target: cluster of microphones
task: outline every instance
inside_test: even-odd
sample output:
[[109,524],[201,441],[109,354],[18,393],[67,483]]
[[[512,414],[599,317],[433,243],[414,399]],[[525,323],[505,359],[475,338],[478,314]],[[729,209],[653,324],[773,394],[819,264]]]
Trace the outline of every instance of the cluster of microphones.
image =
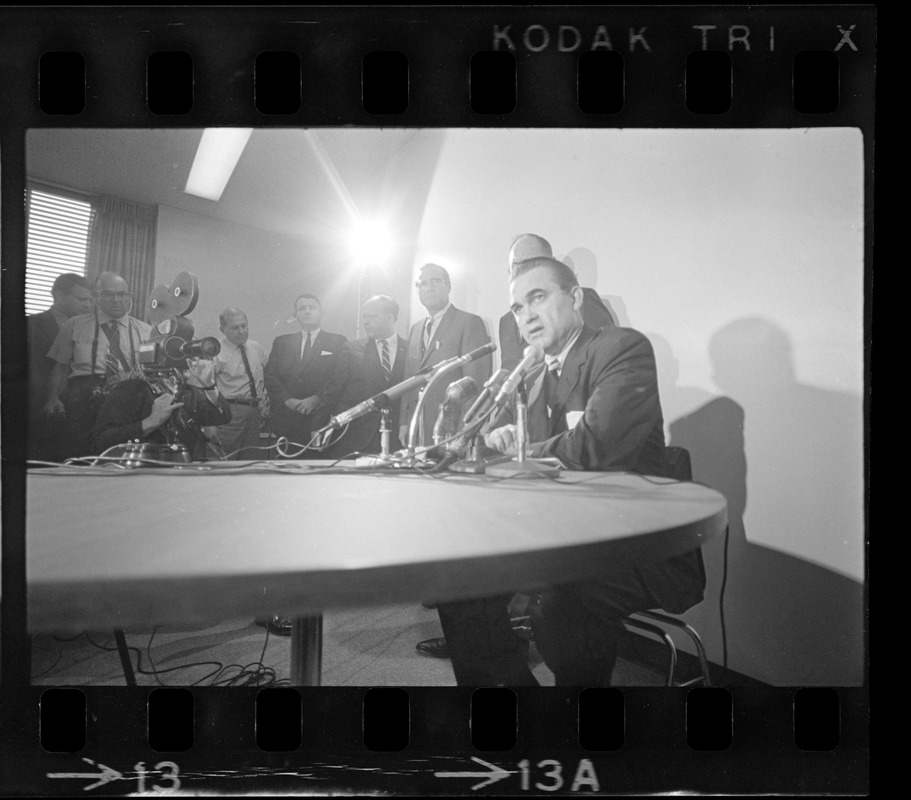
[[[404,450],[394,455],[412,457],[417,455],[466,472],[482,471],[492,458],[502,460],[508,458],[487,450],[477,442],[483,429],[498,417],[516,393],[523,394],[525,377],[544,360],[542,348],[533,345],[525,348],[523,360],[511,371],[500,369],[479,389],[474,379],[468,375],[450,383],[440,404],[433,432],[433,445],[415,447],[414,436],[415,425],[412,419],[411,434]],[[326,434],[340,430],[352,421],[372,412],[386,408],[395,400],[414,390],[421,390],[467,363],[489,356],[497,349],[492,341],[464,355],[440,362],[333,417],[319,433]],[[421,412],[419,404],[415,417]],[[472,404],[462,413],[468,403]]]

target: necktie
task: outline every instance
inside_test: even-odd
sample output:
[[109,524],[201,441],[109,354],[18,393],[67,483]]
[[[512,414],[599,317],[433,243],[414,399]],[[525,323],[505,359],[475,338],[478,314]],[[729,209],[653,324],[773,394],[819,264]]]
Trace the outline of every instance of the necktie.
[[[119,326],[116,321],[112,320],[102,326],[102,327],[109,341],[109,357],[107,361],[107,373],[110,375],[117,371],[117,363],[119,363],[125,371],[130,369],[130,365],[121,349],[120,343]],[[113,355],[113,359],[109,358]]]
[[548,411],[548,416],[550,420],[550,435],[553,436],[567,430],[566,423],[565,414],[557,412],[559,405],[557,397],[557,386],[559,379],[559,364],[555,361],[554,364],[549,366],[545,374],[543,390]]
[[388,341],[384,339],[382,342],[381,365],[387,382],[391,376],[391,362]]
[[558,365],[556,362],[548,367],[545,373],[543,390],[545,402],[550,410],[556,405],[557,399],[557,386],[559,378],[558,373]]
[[312,343],[311,342],[311,332],[308,332],[306,338],[305,344],[303,350],[302,359],[304,359],[309,355],[311,348]]
[[424,347],[423,348],[425,352],[429,344],[431,339],[433,324],[433,317],[428,317],[428,318],[425,324],[423,343]]
[[255,382],[244,345],[240,345],[239,348],[243,362],[245,371],[247,375],[249,382],[251,398],[256,400],[257,396],[256,386]]

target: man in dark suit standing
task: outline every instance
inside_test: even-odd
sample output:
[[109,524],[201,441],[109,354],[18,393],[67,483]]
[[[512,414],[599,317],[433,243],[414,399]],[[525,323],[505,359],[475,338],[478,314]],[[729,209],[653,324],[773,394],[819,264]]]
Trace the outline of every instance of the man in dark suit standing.
[[36,460],[57,461],[66,449],[58,440],[63,434],[63,419],[45,416],[44,409],[48,388],[48,380],[55,362],[48,357],[48,353],[64,322],[71,317],[92,312],[93,302],[92,290],[84,277],[75,273],[63,273],[56,278],[51,289],[54,304],[47,310],[27,317],[29,352],[29,419],[28,458]]
[[[395,327],[399,313],[399,304],[387,295],[378,295],[369,299],[363,306],[361,317],[365,337],[344,344],[329,392],[341,397],[332,413],[338,413],[387,390],[403,380],[408,342],[396,334]],[[376,454],[381,452],[381,411],[373,411],[352,421],[343,434],[331,447],[327,457],[340,458],[352,453]],[[390,433],[389,451],[397,450],[402,446],[397,434],[400,415],[400,398],[390,402],[388,418]]]
[[[410,333],[404,379],[410,378],[424,368],[433,366],[450,358],[462,356],[491,341],[484,323],[479,316],[456,308],[450,303],[451,282],[447,270],[438,265],[428,263],[421,267],[416,284],[420,302],[426,309],[429,316],[413,324]],[[417,444],[431,444],[431,436],[440,405],[444,399],[448,383],[466,376],[472,377],[480,390],[491,374],[491,359],[486,357],[471,362],[448,374],[449,380],[430,387],[423,402],[423,409],[417,425]],[[403,399],[402,406],[400,436],[403,444],[408,444],[409,426],[418,401],[418,392],[412,392]]]
[[[544,349],[545,365],[528,379],[530,457],[557,457],[568,470],[629,471],[671,478],[673,469],[666,454],[654,356],[649,340],[633,329],[614,327],[593,331],[582,320],[582,291],[571,268],[553,258],[539,257],[516,263],[510,284],[511,308],[525,340]],[[541,593],[540,614],[531,616],[536,645],[559,685],[609,686],[625,618],[632,613],[657,607],[679,614],[702,600],[706,581],[700,550],[669,558],[644,555],[622,563],[606,563],[598,581],[548,587]],[[461,685],[520,685],[537,683],[528,668],[526,650],[512,631],[506,607],[511,595],[443,604],[438,607],[457,682]],[[516,453],[516,426],[507,423],[485,435],[486,444],[512,456]]]
[[[499,321],[498,331],[501,368],[512,371],[521,360],[528,343],[521,337],[515,318],[511,312],[506,312]],[[516,262],[538,256],[553,257],[551,244],[545,239],[535,234],[527,233],[515,237],[510,245],[508,267],[510,272]],[[594,330],[616,324],[610,312],[594,288],[583,287],[583,302],[581,311],[585,324]]]
[[[275,339],[264,372],[265,387],[271,401],[272,429],[277,435],[287,437],[293,444],[310,445],[313,432],[325,424],[338,398],[329,393],[331,380],[335,372],[346,337],[321,330],[322,308],[318,298],[310,294],[302,294],[295,300],[294,311],[302,332],[280,336]],[[300,458],[318,458],[322,455],[317,450],[308,450],[301,454]]]

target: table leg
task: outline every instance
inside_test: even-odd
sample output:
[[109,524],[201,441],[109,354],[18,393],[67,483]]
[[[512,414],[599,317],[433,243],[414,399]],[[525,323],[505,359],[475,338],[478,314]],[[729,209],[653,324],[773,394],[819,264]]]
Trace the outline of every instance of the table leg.
[[290,685],[295,686],[319,686],[321,681],[322,631],[323,618],[320,616],[296,617],[292,619],[291,642],[291,666]]
[[118,652],[124,673],[127,686],[137,686],[136,682],[135,675],[127,646],[123,629],[114,627],[113,632]]

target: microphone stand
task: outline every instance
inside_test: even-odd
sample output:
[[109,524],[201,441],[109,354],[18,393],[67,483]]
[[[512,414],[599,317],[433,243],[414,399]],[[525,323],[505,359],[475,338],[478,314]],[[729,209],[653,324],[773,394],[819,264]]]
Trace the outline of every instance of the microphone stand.
[[448,469],[453,472],[472,474],[482,474],[488,466],[509,460],[509,456],[484,444],[481,435],[481,431],[487,422],[483,420],[483,415],[479,415],[482,420],[480,424],[473,423],[475,430],[466,440],[465,458],[461,459],[450,465]]
[[560,470],[556,467],[533,461],[527,460],[527,413],[528,409],[527,398],[527,392],[524,381],[520,381],[516,388],[516,415],[517,455],[515,460],[511,459],[502,463],[495,463],[485,468],[485,474],[497,477],[509,478],[520,477],[534,478],[553,477],[559,475]]
[[456,366],[460,366],[457,359],[453,359],[449,362],[442,362],[420,391],[418,400],[409,425],[408,440],[405,446],[405,457],[408,462],[413,461],[417,445],[417,437],[419,424],[423,421],[423,412],[424,402],[430,388],[444,375]]
[[390,444],[392,428],[390,418],[392,414],[388,405],[381,408],[381,418],[379,427],[381,452],[377,455],[361,456],[355,460],[355,466],[375,466],[389,463],[391,459]]

